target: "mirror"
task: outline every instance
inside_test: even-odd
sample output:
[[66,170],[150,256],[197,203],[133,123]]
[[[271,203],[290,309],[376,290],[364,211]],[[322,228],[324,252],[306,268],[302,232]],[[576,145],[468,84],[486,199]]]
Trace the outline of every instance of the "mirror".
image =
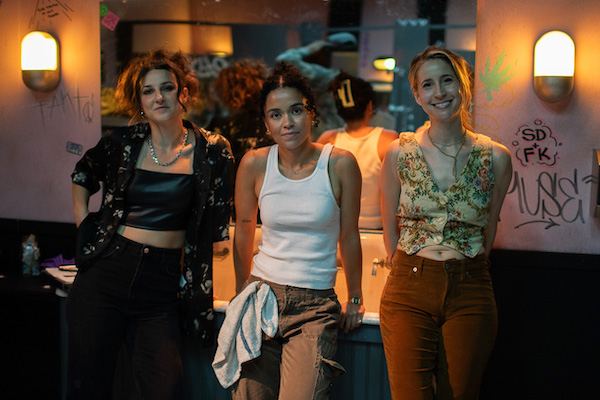
[[[128,124],[128,119],[113,116],[112,92],[118,73],[134,55],[149,51],[160,46],[173,50],[179,49],[190,56],[202,88],[197,105],[187,117],[200,126],[214,130],[214,121],[228,112],[216,95],[213,84],[220,70],[240,59],[262,60],[267,67],[273,67],[276,57],[302,47],[304,62],[333,71],[343,70],[370,82],[375,90],[377,112],[371,125],[402,131],[414,131],[426,121],[426,116],[414,101],[407,79],[411,59],[429,44],[443,44],[461,54],[474,66],[475,52],[477,0],[201,0],[105,0],[100,2],[102,19],[101,29],[102,73],[102,103],[103,127]],[[324,130],[342,127],[345,123],[337,115],[330,93],[325,92],[328,81],[310,81],[316,93],[321,125],[312,135],[315,140]],[[307,54],[312,43],[347,32],[354,39]],[[394,72],[374,69],[373,61],[379,57],[395,57],[396,65]],[[254,142],[242,143],[241,146],[252,147],[257,143],[254,137]],[[330,107],[320,101],[320,97],[329,101]]]
[[[276,57],[288,49],[298,48],[340,32],[349,32],[356,37],[356,45],[333,49],[327,61],[330,67],[359,76],[373,84],[378,96],[376,105],[380,112],[391,114],[385,121],[386,127],[400,131],[416,129],[425,117],[416,108],[406,82],[406,71],[412,57],[428,44],[441,43],[459,52],[474,64],[475,44],[476,0],[240,0],[104,0],[100,2],[102,18],[101,31],[103,105],[103,116],[113,115],[110,100],[110,91],[120,70],[133,55],[148,51],[159,46],[181,50],[190,55],[204,89],[198,107],[194,110],[196,122],[205,127],[215,112],[214,95],[210,90],[211,83],[221,68],[241,58],[263,59],[267,66],[273,66]],[[373,66],[373,61],[382,56],[394,56],[397,61],[396,72],[378,71]],[[110,118],[105,118],[107,124],[111,124]]]

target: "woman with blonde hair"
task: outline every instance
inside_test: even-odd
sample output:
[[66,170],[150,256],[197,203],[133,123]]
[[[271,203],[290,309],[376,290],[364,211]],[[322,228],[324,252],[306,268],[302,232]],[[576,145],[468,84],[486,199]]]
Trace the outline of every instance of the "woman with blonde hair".
[[512,174],[510,153],[504,146],[472,130],[470,120],[472,77],[471,70],[464,58],[445,48],[434,46],[427,49],[412,61],[409,77],[415,99],[429,117],[431,124],[417,133],[405,132],[389,146],[383,165],[381,177],[384,238],[388,254],[392,260],[392,268],[381,299],[380,325],[388,368],[392,398],[399,400],[428,399],[477,399],[484,370],[494,344],[497,328],[497,311],[489,269],[489,257],[495,236],[501,208]]

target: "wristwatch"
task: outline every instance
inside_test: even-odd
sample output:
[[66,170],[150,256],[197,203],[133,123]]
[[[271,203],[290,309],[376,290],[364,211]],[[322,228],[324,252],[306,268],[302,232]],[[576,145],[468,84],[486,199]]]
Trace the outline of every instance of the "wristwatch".
[[358,297],[353,297],[349,299],[349,302],[355,304],[360,305],[364,302],[362,302],[362,298]]

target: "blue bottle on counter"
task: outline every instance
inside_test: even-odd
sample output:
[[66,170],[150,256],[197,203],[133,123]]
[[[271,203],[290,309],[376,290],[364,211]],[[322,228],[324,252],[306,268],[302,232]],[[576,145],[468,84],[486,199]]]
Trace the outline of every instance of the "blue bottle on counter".
[[22,244],[22,271],[24,276],[36,276],[40,274],[39,260],[40,252],[35,235],[31,234],[25,238]]

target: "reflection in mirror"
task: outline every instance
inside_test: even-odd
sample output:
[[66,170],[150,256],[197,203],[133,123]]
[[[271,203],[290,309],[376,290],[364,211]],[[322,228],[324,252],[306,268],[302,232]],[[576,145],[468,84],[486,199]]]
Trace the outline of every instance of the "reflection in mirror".
[[[128,124],[128,118],[116,115],[113,99],[115,81],[120,71],[133,56],[161,46],[188,54],[201,83],[199,99],[185,117],[198,125],[222,134],[230,140],[237,160],[249,149],[271,143],[256,107],[258,90],[264,76],[276,61],[284,60],[295,64],[309,79],[316,93],[320,124],[310,135],[316,141],[327,130],[344,127],[345,123],[337,114],[333,98],[326,88],[341,70],[371,83],[375,92],[374,113],[370,125],[396,131],[414,131],[426,121],[426,115],[414,101],[407,78],[411,59],[429,44],[441,44],[461,54],[474,66],[477,0],[241,0],[103,0],[101,5],[116,24],[101,24],[103,128]],[[375,69],[373,62],[382,57],[395,58],[395,69],[388,71]]]
[[[426,117],[413,101],[405,75],[411,58],[429,44],[443,44],[461,54],[474,64],[475,44],[476,0],[241,0],[104,0],[99,2],[110,15],[118,17],[118,24],[102,23],[101,30],[103,103],[103,116],[114,116],[114,106],[111,100],[111,89],[120,70],[133,55],[148,51],[159,46],[181,50],[191,56],[194,68],[203,84],[203,92],[190,118],[202,126],[208,126],[212,118],[226,113],[212,88],[212,83],[222,68],[240,59],[246,58],[261,60],[269,67],[273,66],[278,56],[290,49],[301,49],[306,53],[310,44],[340,32],[349,32],[356,38],[355,43],[322,46],[321,52],[305,56],[304,61],[337,71],[341,70],[360,77],[372,83],[377,93],[377,123],[387,128],[400,131],[417,129]],[[344,123],[335,116],[335,109],[320,110],[324,121],[314,136],[318,136],[323,130],[340,126]],[[395,71],[380,71],[374,68],[373,61],[382,56],[393,56],[396,60]],[[104,118],[104,125],[128,123],[127,121]],[[316,92],[324,91],[326,84],[316,82]]]

